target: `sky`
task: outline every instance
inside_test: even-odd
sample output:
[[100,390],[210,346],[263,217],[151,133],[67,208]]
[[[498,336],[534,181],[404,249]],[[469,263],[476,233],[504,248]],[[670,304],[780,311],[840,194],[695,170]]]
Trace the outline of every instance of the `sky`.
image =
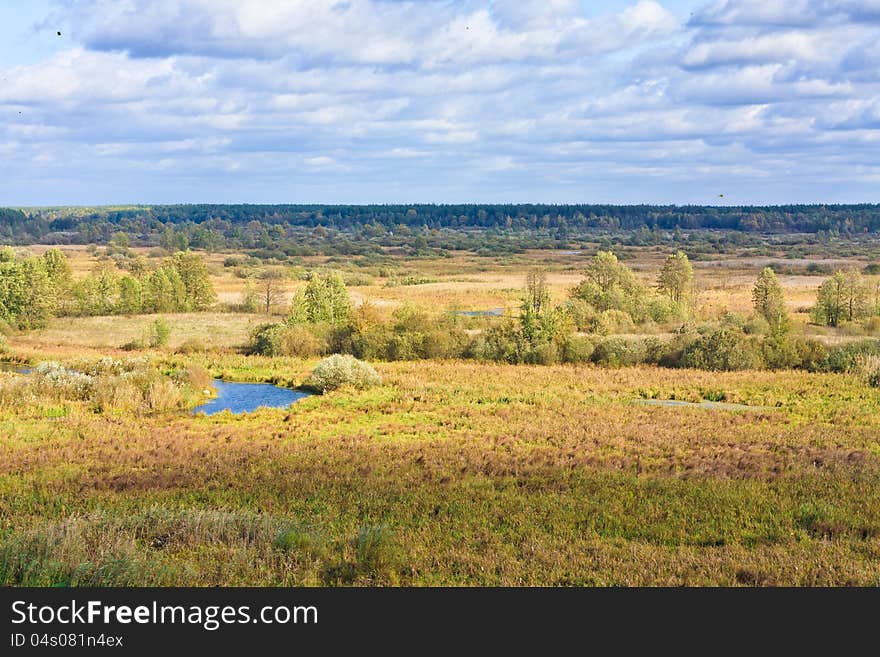
[[880,202],[880,0],[615,0],[603,2],[563,0],[0,0],[0,205],[19,206],[139,203],[635,203],[740,205],[755,204]]

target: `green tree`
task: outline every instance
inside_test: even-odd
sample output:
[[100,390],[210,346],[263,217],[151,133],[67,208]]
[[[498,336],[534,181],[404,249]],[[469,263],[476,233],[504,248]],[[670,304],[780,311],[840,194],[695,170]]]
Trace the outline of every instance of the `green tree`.
[[689,301],[692,292],[694,278],[693,269],[686,254],[679,251],[666,258],[660,272],[657,285],[660,292],[668,297],[676,304],[683,306]]
[[831,277],[822,283],[817,292],[817,301],[811,312],[811,316],[814,322],[837,327],[842,321],[852,321],[866,316],[868,312],[868,290],[861,275],[855,270],[846,271],[838,271]]
[[201,257],[191,251],[175,253],[172,259],[172,263],[179,275],[184,287],[184,308],[188,310],[202,311],[207,309],[216,301],[217,297],[211,282],[209,270]]
[[133,315],[142,312],[144,303],[143,296],[143,288],[140,280],[130,275],[124,275],[119,282],[119,293],[118,312],[128,315]]
[[628,313],[636,323],[641,322],[647,318],[646,291],[632,271],[618,260],[612,252],[600,251],[590,262],[585,271],[585,278],[572,292],[572,296],[588,303],[601,313],[607,310],[618,310]]
[[23,330],[43,327],[51,317],[54,310],[55,301],[52,285],[41,258],[31,257],[21,260],[0,260],[0,319]]
[[96,295],[95,300],[97,305],[95,314],[102,315],[113,314],[118,301],[119,285],[119,278],[114,269],[110,266],[99,266],[93,273],[95,280],[95,289]]
[[340,324],[347,320],[351,311],[351,302],[344,282],[341,276],[335,273],[324,275],[312,272],[308,277],[306,286],[297,293],[291,305],[291,310],[287,321],[292,324],[328,322],[334,324]]
[[777,331],[788,327],[788,317],[785,307],[783,290],[774,271],[769,267],[765,267],[759,275],[753,288],[752,295],[753,306],[757,314],[764,318],[768,323],[772,330]]
[[166,263],[159,267],[148,276],[146,280],[144,305],[146,310],[151,312],[164,313],[178,312],[185,309],[186,293],[184,284],[176,268]]

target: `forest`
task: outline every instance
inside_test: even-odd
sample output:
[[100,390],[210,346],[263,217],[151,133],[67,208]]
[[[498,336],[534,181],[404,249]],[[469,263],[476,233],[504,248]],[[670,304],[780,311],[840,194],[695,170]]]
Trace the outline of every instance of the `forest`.
[[[638,241],[652,240],[651,231],[735,231],[747,234],[798,233],[852,237],[880,231],[880,205],[702,206],[533,205],[214,205],[195,205],[79,207],[0,209],[0,242],[19,244],[35,243],[68,244],[108,243],[118,231],[128,235],[133,245],[215,249],[234,247],[284,249],[293,254],[307,255],[320,246],[328,231],[343,233],[349,242],[393,244],[395,233],[404,237],[415,231],[412,249],[426,248],[431,231],[445,231],[446,248],[455,248],[463,243],[475,250],[493,245],[473,239],[475,231],[484,239],[486,230],[506,236],[522,248],[523,239],[550,249],[554,243],[592,233],[640,232],[633,237]],[[295,237],[298,244],[284,244]],[[304,245],[303,235],[311,237]]]

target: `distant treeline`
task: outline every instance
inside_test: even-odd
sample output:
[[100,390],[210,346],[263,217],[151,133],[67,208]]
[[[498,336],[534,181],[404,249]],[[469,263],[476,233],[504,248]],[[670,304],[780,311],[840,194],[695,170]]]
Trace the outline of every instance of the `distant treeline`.
[[188,205],[0,209],[0,243],[106,243],[116,232],[124,232],[137,244],[179,249],[232,247],[263,248],[305,231],[326,230],[357,233],[359,237],[377,239],[402,230],[413,232],[448,229],[456,231],[480,230],[540,232],[561,240],[591,231],[686,230],[730,230],[748,232],[856,234],[880,232],[880,208],[879,204],[759,206],[728,207],[710,206],[487,204],[438,205],[222,205],[200,204]]

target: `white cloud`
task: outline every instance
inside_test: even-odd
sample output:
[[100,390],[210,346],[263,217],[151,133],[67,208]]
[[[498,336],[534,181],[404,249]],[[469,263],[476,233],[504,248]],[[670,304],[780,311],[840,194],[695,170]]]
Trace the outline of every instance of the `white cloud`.
[[[330,201],[413,200],[568,200],[713,202],[700,191],[706,180],[761,180],[762,200],[794,200],[777,196],[804,185],[805,193],[815,194],[816,180],[846,177],[870,191],[880,166],[870,154],[880,135],[880,51],[876,37],[877,0],[858,2],[725,0],[697,8],[685,26],[660,1],[640,0],[618,12],[588,17],[577,0],[424,2],[293,0],[94,0],[60,3],[57,17],[78,45],[39,62],[0,71],[0,175],[0,191],[9,202],[45,203],[102,200],[317,200]],[[62,180],[57,198],[42,198],[49,180]],[[687,187],[697,175],[702,187]]]

